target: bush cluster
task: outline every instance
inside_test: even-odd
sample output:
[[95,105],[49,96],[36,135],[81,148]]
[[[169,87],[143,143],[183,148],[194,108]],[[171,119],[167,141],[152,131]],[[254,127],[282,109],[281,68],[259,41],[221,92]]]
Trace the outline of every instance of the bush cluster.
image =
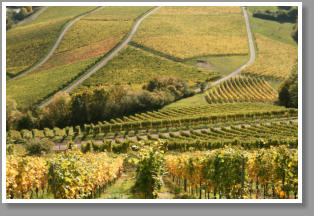
[[298,9],[296,8],[290,8],[289,10],[285,10],[271,11],[267,10],[263,11],[259,10],[253,12],[253,17],[255,17],[263,19],[273,20],[281,22],[295,22],[297,19],[298,13]]

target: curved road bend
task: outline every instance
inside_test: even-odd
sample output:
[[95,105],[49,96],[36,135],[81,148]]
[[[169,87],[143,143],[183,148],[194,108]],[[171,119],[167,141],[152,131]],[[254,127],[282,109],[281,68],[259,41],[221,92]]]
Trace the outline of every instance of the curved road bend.
[[[253,63],[256,57],[255,50],[252,33],[251,28],[249,22],[248,13],[247,15],[246,7],[242,7],[244,17],[246,25],[247,32],[249,44],[250,54],[250,58],[248,62],[243,65],[242,66],[226,76],[214,82],[210,85],[206,86],[205,90],[209,88],[210,86],[214,86],[234,76],[238,74],[246,67],[252,63]],[[200,90],[199,88],[195,90],[196,93],[201,91]]]
[[6,81],[10,81],[19,78],[28,74],[36,69],[42,65],[52,56],[54,52],[61,42],[64,36],[71,26],[76,22],[82,18],[97,11],[101,9],[103,7],[98,7],[100,8],[95,9],[72,20],[65,28],[59,36],[53,47],[50,51],[46,56],[44,59],[43,59],[37,64],[32,67],[26,71]]
[[[106,57],[90,71],[81,78],[63,91],[68,92],[70,91],[76,87],[88,78],[94,73],[98,70],[104,65],[111,59],[121,50],[128,44],[135,34],[139,26],[144,19],[154,12],[160,8],[160,6],[159,6],[150,11],[141,17],[136,23],[132,29],[128,37],[116,48]],[[39,106],[42,108],[46,106],[51,103],[52,100],[52,96],[49,100]]]

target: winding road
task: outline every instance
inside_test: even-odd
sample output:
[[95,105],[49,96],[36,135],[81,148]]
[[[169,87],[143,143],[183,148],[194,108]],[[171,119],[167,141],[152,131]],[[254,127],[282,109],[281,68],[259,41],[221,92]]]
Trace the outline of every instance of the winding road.
[[[255,50],[252,33],[251,28],[249,22],[248,13],[247,15],[246,7],[242,7],[244,17],[246,25],[247,32],[249,45],[250,55],[250,59],[243,65],[239,68],[229,74],[218,80],[209,85],[206,86],[205,90],[222,82],[240,73],[243,69],[249,65],[254,62],[256,57]],[[199,88],[194,91],[197,93],[201,91],[200,88]]]
[[[152,13],[159,9],[161,7],[159,6],[150,11],[145,14],[136,22],[127,38],[117,47],[113,49],[111,53],[107,56],[99,63],[94,67],[86,74],[77,81],[64,90],[64,92],[68,92],[75,88],[76,87],[88,78],[94,73],[97,71],[111,59],[121,50],[128,44],[135,34],[138,28],[142,21]],[[52,99],[51,97],[49,100],[39,106],[42,108],[46,106],[51,103]]]
[[[51,50],[49,52],[44,59],[43,59],[38,63],[33,66],[24,72],[6,81],[11,81],[26,75],[33,71],[42,65],[52,56],[54,52],[61,42],[64,36],[71,26],[76,22],[82,18],[97,11],[101,9],[103,7],[99,7],[89,12],[79,16],[74,19],[67,24],[67,25],[59,36]],[[41,13],[43,12],[42,10]]]

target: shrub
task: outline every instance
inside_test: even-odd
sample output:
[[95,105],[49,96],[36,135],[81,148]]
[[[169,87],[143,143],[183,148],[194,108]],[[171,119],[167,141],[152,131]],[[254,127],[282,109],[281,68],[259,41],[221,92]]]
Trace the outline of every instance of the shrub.
[[54,144],[54,143],[50,141],[47,139],[41,139],[35,138],[35,139],[28,140],[30,141],[26,144],[26,150],[28,153],[28,155],[40,155],[45,153],[46,154],[52,152]]
[[81,135],[81,130],[80,126],[76,126],[74,129],[74,132],[75,136]]
[[14,152],[14,146],[15,148],[14,144],[9,144],[8,146],[7,144],[6,151],[7,155],[12,155]]
[[86,153],[91,151],[91,146],[92,148],[91,143],[90,141],[87,141],[87,143],[82,142],[81,147],[81,149],[82,153]]
[[33,138],[32,132],[26,129],[22,129],[24,130],[21,130],[21,134],[24,140],[25,139],[29,139]]
[[18,140],[22,139],[21,134],[19,131],[14,130],[10,130],[8,133],[8,138],[12,140]]
[[281,85],[278,92],[279,92],[279,104],[284,106],[289,107],[297,108],[298,106],[298,68],[297,64],[296,64],[293,69],[292,73],[291,74]]
[[69,141],[67,144],[67,148],[68,150],[72,150],[74,146],[74,142],[73,141]]
[[68,136],[74,136],[74,134],[73,127],[66,127],[65,129],[67,137]]
[[53,130],[52,130],[48,128],[44,128],[44,132],[45,136],[50,138],[54,137],[54,133]]
[[33,137],[40,138],[44,138],[45,136],[45,135],[42,130],[34,129],[32,130],[33,136]]

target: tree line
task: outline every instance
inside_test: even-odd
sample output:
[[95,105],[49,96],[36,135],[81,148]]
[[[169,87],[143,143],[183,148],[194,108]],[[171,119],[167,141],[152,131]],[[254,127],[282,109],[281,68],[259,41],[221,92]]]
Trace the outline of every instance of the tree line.
[[184,81],[174,77],[157,77],[152,79],[147,83],[142,86],[142,89],[135,90],[120,86],[109,89],[104,86],[90,87],[70,95],[64,92],[58,92],[53,98],[52,102],[47,106],[43,108],[34,105],[26,108],[19,108],[16,102],[12,98],[7,98],[6,109],[6,116],[7,130],[13,129],[17,130],[38,128],[41,129],[47,127],[49,128],[58,127],[62,128],[71,125],[81,125],[85,123],[96,123],[100,121],[105,121],[110,119],[161,108],[166,105],[182,98],[190,96],[195,93],[188,87]]
[[6,30],[8,30],[13,27],[13,25],[31,15],[34,11],[35,9],[36,11],[38,7],[34,6],[35,7],[30,6],[22,7],[13,7],[9,6],[11,7],[6,7],[10,10],[7,10],[6,19]]

